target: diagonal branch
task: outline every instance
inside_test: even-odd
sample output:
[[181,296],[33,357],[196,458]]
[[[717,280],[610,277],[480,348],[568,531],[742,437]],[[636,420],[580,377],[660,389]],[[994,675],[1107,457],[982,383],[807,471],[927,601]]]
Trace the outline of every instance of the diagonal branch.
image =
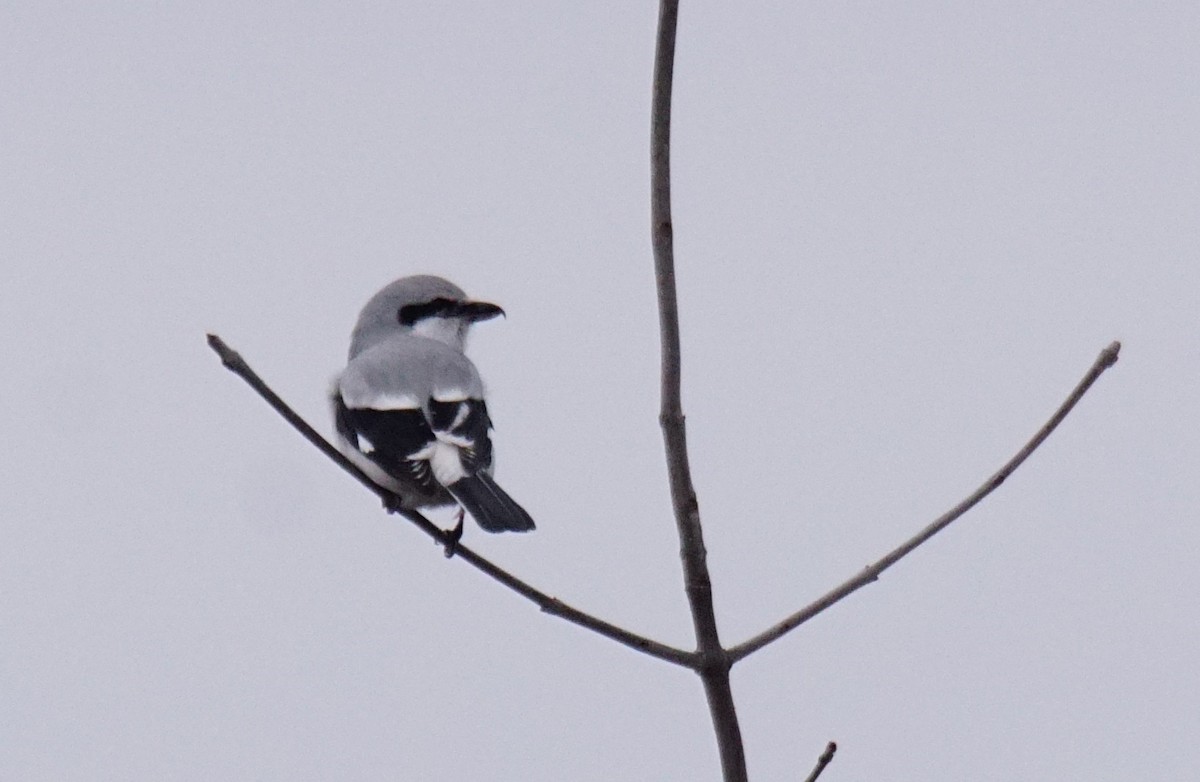
[[756,636],[730,649],[729,654],[732,662],[736,662],[771,643],[864,586],[878,579],[880,574],[960,517],[1002,484],[1048,437],[1065,418],[1104,371],[1117,362],[1121,344],[1115,341],[1101,352],[1085,376],[1051,417],[1022,449],[969,496],[881,559],[807,606]]
[[672,502],[678,534],[685,587],[697,641],[698,665],[717,739],[725,782],[741,782],[747,778],[744,750],[730,685],[729,670],[731,664],[719,640],[696,494],[690,477],[684,416],[681,401],[681,351],[674,263],[670,176],[670,127],[674,60],[679,0],[661,0],[660,5],[654,64],[651,115],[651,234],[656,275],[662,359],[660,423],[663,433]]
[[[466,562],[505,586],[533,602],[544,612],[585,628],[647,655],[681,666],[694,668],[697,664],[695,654],[643,637],[579,610],[527,584],[458,542],[453,549],[455,557]],[[366,487],[380,497],[389,508],[398,507],[394,494],[376,483],[294,411],[255,373],[238,353],[227,346],[217,335],[209,334],[206,341],[220,358],[224,366],[244,380],[273,408],[311,443]],[[444,547],[450,542],[447,534],[418,512],[402,509],[397,512]]]

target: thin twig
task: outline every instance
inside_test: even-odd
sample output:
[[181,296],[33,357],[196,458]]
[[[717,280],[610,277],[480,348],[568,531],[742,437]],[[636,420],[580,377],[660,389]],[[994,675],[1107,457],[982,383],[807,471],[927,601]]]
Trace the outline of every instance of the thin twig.
[[1115,341],[1102,351],[1084,377],[1058,409],[1019,452],[969,496],[881,559],[807,606],[756,636],[730,649],[731,660],[735,662],[766,646],[864,586],[878,579],[881,573],[960,517],[1002,484],[1042,443],[1065,418],[1104,371],[1117,362],[1121,344]]
[[671,496],[681,546],[680,551],[686,593],[696,635],[701,677],[716,735],[725,782],[743,782],[747,775],[742,741],[729,679],[730,663],[719,639],[697,501],[689,470],[684,417],[681,402],[681,350],[674,263],[670,176],[670,130],[673,71],[679,0],[660,0],[652,89],[651,126],[651,233],[656,273],[662,357],[660,422],[663,432]]
[[837,750],[837,746],[836,742],[830,741],[814,767],[812,771],[804,782],[815,782],[824,770],[833,759]]
[[[595,632],[642,653],[681,666],[695,668],[698,664],[697,655],[638,635],[575,608],[532,587],[460,543],[454,543],[454,558],[461,559],[505,586],[537,604],[542,611]],[[238,353],[227,346],[217,335],[209,334],[206,341],[220,358],[224,366],[240,377],[311,443],[365,486],[380,497],[389,508],[398,508],[395,495],[376,483],[289,407],[250,367]],[[444,547],[451,542],[447,534],[418,512],[399,508],[397,512]]]

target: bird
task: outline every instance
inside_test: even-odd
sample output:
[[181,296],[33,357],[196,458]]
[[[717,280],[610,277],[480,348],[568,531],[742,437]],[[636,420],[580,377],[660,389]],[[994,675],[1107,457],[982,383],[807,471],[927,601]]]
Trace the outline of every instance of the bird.
[[361,311],[352,333],[347,365],[334,382],[331,399],[340,449],[378,484],[396,494],[398,504],[385,501],[390,510],[459,505],[458,524],[449,535],[453,543],[461,536],[464,509],[487,532],[523,532],[535,529],[533,518],[492,477],[494,462],[490,418],[479,373],[464,351],[469,326],[505,314],[498,305],[469,299],[462,289],[441,277],[415,274],[397,279],[371,297]]

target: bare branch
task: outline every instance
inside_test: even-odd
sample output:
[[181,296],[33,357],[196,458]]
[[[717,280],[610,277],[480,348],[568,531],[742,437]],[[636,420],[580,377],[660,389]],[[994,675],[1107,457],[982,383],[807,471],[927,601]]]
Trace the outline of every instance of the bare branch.
[[[207,343],[218,355],[223,365],[246,382],[277,412],[305,437],[311,443],[386,503],[392,503],[398,500],[392,492],[380,486],[314,429],[296,413],[252,370],[239,353],[228,346],[217,334],[206,334]],[[425,520],[433,530],[437,527]]]
[[679,0],[660,0],[652,91],[651,124],[651,230],[657,285],[662,359],[660,424],[663,432],[671,495],[680,543],[686,593],[696,635],[701,676],[713,723],[726,782],[739,782],[747,778],[744,751],[729,679],[730,663],[719,639],[697,501],[690,475],[681,398],[681,348],[674,266],[670,176],[670,130],[673,71]]
[[822,754],[819,758],[814,768],[804,782],[815,782],[824,770],[833,759],[837,750],[837,746],[836,742],[830,741]]
[[960,517],[1002,484],[1042,443],[1065,418],[1103,372],[1117,362],[1121,344],[1114,341],[1101,352],[1088,372],[1058,409],[1019,452],[969,496],[881,559],[807,606],[758,635],[730,649],[729,654],[732,662],[736,662],[771,643],[862,587],[878,579],[881,573]]
[[[466,562],[505,586],[537,604],[542,611],[590,630],[647,655],[684,667],[697,668],[699,664],[696,653],[684,651],[638,635],[577,609],[532,587],[460,543],[454,543],[454,557]],[[379,497],[388,508],[397,508],[397,512],[444,547],[451,543],[449,536],[419,512],[399,508],[398,499],[392,492],[378,485],[284,402],[249,366],[239,354],[227,346],[217,335],[209,334],[206,339],[210,347],[217,353],[225,367],[240,377],[310,442]]]

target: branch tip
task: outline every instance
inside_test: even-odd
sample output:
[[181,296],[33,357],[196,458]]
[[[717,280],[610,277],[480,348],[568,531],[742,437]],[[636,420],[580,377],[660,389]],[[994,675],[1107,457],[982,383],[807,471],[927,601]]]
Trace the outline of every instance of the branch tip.
[[832,761],[837,750],[837,743],[831,740],[827,745],[824,751],[820,756],[814,768],[804,782],[815,782],[831,761]]
[[1098,363],[1102,369],[1106,369],[1112,366],[1118,361],[1120,351],[1122,346],[1120,341],[1114,341],[1102,351],[1098,360]]
[[228,346],[218,335],[209,332],[206,336],[206,342],[213,351],[216,352],[223,365],[227,368],[236,371],[245,366],[245,362],[239,354]]

